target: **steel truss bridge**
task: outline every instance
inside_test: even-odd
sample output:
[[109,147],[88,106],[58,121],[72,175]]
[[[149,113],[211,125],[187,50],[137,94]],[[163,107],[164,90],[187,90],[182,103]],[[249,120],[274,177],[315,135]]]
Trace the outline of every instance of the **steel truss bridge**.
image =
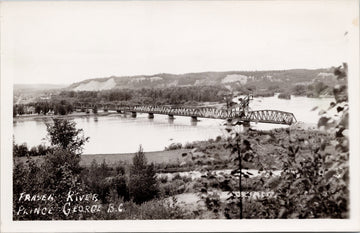
[[156,114],[168,115],[170,119],[176,116],[186,116],[191,117],[194,121],[198,118],[207,118],[228,120],[229,122],[234,120],[239,121],[245,124],[252,122],[290,125],[296,122],[296,119],[293,113],[275,110],[266,110],[248,111],[248,104],[250,99],[248,96],[236,106],[228,109],[220,109],[209,107],[193,108],[195,107],[180,107],[158,106],[142,106],[138,105],[132,106],[117,105],[113,104],[80,104],[75,106],[76,109],[92,109],[95,107],[99,109],[116,111],[122,113],[130,112],[134,118],[136,117],[136,113],[145,113],[149,114],[149,118],[153,118],[155,113]]

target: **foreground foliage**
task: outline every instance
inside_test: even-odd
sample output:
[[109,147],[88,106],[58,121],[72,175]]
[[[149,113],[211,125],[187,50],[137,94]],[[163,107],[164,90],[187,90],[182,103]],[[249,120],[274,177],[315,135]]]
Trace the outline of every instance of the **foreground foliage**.
[[[329,140],[322,140],[316,136],[314,144],[308,139],[301,138],[298,134],[292,134],[292,130],[286,130],[289,144],[280,142],[287,151],[286,155],[281,157],[281,175],[277,178],[272,176],[272,169],[264,164],[254,150],[253,145],[246,135],[233,132],[233,137],[229,140],[228,147],[231,151],[231,158],[235,168],[231,174],[216,179],[216,185],[209,186],[209,180],[214,180],[213,174],[209,173],[203,183],[201,190],[207,208],[215,213],[219,213],[227,218],[348,218],[349,208],[349,161],[348,128],[347,79],[347,65],[334,69],[339,82],[334,88],[334,94],[336,103],[332,103],[327,112],[323,112],[318,124],[319,128],[329,134]],[[250,194],[241,192],[242,184],[251,174],[246,173],[242,164],[247,162],[255,163],[262,169],[267,170],[267,179],[260,179],[261,184],[272,194],[259,199],[249,199]],[[225,201],[220,200],[217,187],[225,187],[232,196]]]

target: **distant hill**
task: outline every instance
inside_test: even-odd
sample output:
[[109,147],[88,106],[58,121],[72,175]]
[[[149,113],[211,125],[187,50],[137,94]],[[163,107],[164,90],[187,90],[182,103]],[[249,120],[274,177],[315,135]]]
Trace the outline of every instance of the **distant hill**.
[[14,84],[14,91],[24,90],[28,90],[37,91],[46,90],[59,89],[68,87],[68,85],[62,84]]
[[80,91],[94,91],[129,88],[127,89],[150,88],[181,87],[184,86],[210,86],[214,85],[227,87],[229,89],[235,89],[244,86],[255,86],[258,88],[268,88],[269,86],[276,85],[282,88],[289,85],[302,84],[309,84],[319,80],[327,84],[335,82],[335,78],[330,68],[324,69],[316,69],[312,70],[306,69],[277,70],[273,71],[239,71],[217,72],[209,72],[178,74],[173,74],[163,73],[152,75],[122,76],[115,76],[100,78],[89,79],[75,83],[66,88],[67,90]]
[[54,84],[14,84],[13,87],[13,100],[14,104],[27,104],[33,102],[39,101],[40,100],[45,101],[50,99],[53,94],[57,94],[66,89],[63,89],[69,86],[68,85]]

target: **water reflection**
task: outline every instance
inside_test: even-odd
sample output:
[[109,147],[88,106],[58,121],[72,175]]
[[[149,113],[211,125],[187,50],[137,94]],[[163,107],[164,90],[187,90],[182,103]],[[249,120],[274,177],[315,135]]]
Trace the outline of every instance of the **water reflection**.
[[191,119],[190,123],[191,121],[191,126],[197,126],[198,125],[198,121],[196,120]]
[[50,119],[37,119],[36,121],[35,119],[35,124],[38,125],[42,125],[48,123]]

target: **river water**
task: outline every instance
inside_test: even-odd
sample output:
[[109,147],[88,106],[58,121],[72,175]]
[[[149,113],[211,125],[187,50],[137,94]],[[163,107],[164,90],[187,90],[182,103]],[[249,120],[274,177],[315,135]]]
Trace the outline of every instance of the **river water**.
[[[155,115],[155,119],[148,119],[148,114],[138,114],[135,119],[128,115],[118,114],[113,114],[106,116],[94,116],[74,117],[77,127],[83,129],[85,136],[91,137],[89,141],[85,146],[84,153],[89,154],[130,153],[136,152],[141,144],[145,151],[155,151],[162,150],[172,143],[178,142],[183,144],[198,140],[205,140],[226,134],[224,120],[208,119],[199,118],[198,123],[191,122],[191,118],[187,117],[176,116],[173,121],[169,120],[167,115]],[[318,113],[320,109],[327,109],[333,98],[316,98],[294,97],[290,100],[279,99],[275,96],[273,97],[264,97],[254,98],[250,103],[250,110],[264,110],[268,109],[285,111],[294,113],[297,120],[304,123],[315,126],[319,117]],[[47,144],[45,121],[51,120],[48,118],[15,118],[13,122],[13,130],[15,142],[18,144],[26,143],[29,147],[43,143]],[[286,126],[257,123],[259,124],[252,123],[251,127],[257,129],[270,129],[276,127],[286,127]],[[315,107],[319,107],[314,111],[310,111]]]

